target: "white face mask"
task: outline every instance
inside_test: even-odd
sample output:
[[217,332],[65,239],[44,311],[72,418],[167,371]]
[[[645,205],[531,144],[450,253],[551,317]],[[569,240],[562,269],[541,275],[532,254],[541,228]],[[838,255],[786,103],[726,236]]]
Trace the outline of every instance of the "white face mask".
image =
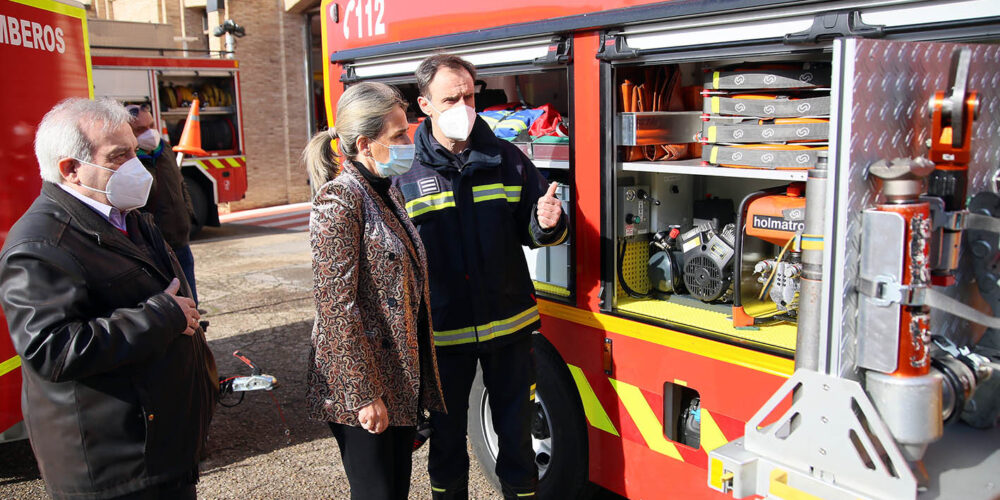
[[439,113],[437,121],[433,124],[439,127],[444,135],[450,139],[458,141],[464,141],[469,137],[476,119],[476,113],[475,109],[462,103],[457,104],[442,112],[435,107],[428,98],[428,103],[433,109]]
[[133,157],[125,162],[116,170],[92,163],[77,159],[81,163],[113,172],[104,190],[94,188],[81,183],[82,186],[93,191],[102,193],[106,195],[111,205],[123,212],[145,206],[151,187],[153,178],[138,158]]
[[152,128],[151,128],[136,137],[139,147],[144,150],[150,152],[156,149],[160,143],[160,135],[158,131]]

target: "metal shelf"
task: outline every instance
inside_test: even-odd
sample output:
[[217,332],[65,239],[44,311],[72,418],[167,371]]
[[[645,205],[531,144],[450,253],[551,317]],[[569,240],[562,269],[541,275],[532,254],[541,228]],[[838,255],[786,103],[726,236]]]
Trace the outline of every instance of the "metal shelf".
[[552,160],[540,159],[536,159],[531,161],[537,168],[544,169],[554,169],[569,170],[569,161]]
[[[235,114],[235,107],[204,107],[200,109],[200,115],[226,115]],[[183,108],[170,108],[167,110],[160,113],[161,116],[188,116],[190,109],[188,106]]]
[[776,170],[704,166],[699,158],[690,160],[670,161],[621,162],[622,169],[626,171],[708,176],[787,181],[806,181],[809,172],[805,170]]

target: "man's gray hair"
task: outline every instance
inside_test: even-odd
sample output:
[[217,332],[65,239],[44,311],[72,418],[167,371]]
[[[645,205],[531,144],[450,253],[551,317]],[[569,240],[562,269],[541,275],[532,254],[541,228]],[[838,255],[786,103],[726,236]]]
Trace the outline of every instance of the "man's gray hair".
[[85,161],[91,161],[94,145],[88,138],[84,130],[100,123],[102,132],[107,132],[129,123],[130,115],[121,104],[111,99],[101,98],[94,100],[83,98],[69,98],[60,102],[44,116],[36,132],[34,144],[35,153],[39,166],[40,175],[43,180],[59,184],[63,180],[57,163],[64,158],[74,158]]

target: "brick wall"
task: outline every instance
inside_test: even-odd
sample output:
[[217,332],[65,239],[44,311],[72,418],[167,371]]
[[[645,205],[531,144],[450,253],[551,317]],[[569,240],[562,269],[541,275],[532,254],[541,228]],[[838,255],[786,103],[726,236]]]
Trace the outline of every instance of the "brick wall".
[[236,42],[236,57],[240,63],[243,115],[249,186],[245,200],[230,205],[234,210],[305,201],[309,199],[309,188],[306,182],[307,176],[299,164],[299,155],[309,139],[305,74],[304,15],[285,13],[282,0],[248,0],[229,3],[229,14],[232,19],[245,27],[247,35]]
[[[305,171],[299,164],[299,156],[309,139],[305,65],[305,15],[285,12],[283,0],[241,0],[229,2],[229,17],[245,27],[247,35],[236,42],[236,59],[240,62],[241,96],[243,112],[244,149],[247,159],[248,190],[244,200],[219,207],[221,212],[308,201],[310,192]],[[106,3],[114,10],[105,8],[105,0],[95,0],[88,10],[90,17],[106,18],[109,10],[113,19],[143,22],[158,19],[158,14],[165,6],[167,23],[174,27],[174,36],[181,36],[179,0],[118,0]],[[189,49],[208,49],[208,39],[204,27],[205,10],[201,8],[185,8],[185,25],[188,37],[198,37],[198,41],[188,42]],[[181,48],[181,41],[176,41],[174,47]]]

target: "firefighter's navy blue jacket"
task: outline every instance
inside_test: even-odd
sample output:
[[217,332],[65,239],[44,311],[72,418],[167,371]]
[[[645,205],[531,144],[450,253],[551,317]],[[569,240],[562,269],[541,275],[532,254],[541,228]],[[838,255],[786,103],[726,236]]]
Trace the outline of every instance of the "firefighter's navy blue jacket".
[[432,137],[430,120],[425,120],[415,132],[415,157],[412,169],[392,180],[405,196],[407,212],[418,229],[428,257],[435,345],[441,347],[468,348],[484,342],[499,345],[531,333],[540,323],[533,287],[522,248],[555,245],[565,240],[567,233],[567,218],[564,213],[556,227],[546,231],[539,226],[536,216],[536,202],[546,192],[547,183],[529,159],[513,144],[496,138],[484,120],[477,118],[466,150],[455,156]]

